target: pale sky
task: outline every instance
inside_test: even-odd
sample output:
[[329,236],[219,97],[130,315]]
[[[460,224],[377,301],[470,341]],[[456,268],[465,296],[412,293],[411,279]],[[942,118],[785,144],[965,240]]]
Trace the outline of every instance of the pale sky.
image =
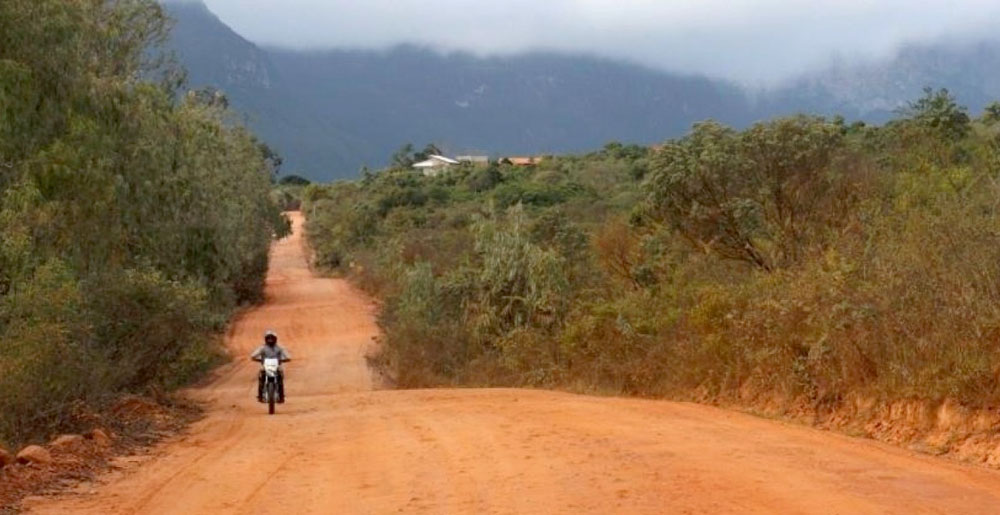
[[585,53],[626,59],[657,68],[727,78],[741,82],[767,84],[828,63],[835,57],[850,59],[886,57],[903,43],[980,37],[1000,33],[1000,0],[962,0],[922,2],[918,0],[865,1],[861,0],[469,0],[204,0],[211,10],[241,35],[258,44],[299,48],[382,48],[401,43],[416,43],[444,50],[466,50],[480,55],[501,54],[540,49]]

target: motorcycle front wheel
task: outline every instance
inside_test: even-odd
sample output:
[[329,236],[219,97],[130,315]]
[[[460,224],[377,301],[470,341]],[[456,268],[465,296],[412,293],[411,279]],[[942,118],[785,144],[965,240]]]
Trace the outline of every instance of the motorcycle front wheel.
[[276,396],[275,385],[273,382],[269,382],[266,386],[266,393],[268,404],[268,413],[272,416],[275,412],[275,408]]

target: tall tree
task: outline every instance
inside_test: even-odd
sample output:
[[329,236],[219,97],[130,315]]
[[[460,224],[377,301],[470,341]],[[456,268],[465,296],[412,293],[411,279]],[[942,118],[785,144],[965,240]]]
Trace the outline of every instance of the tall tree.
[[966,107],[958,105],[956,99],[947,89],[934,90],[928,86],[924,90],[924,96],[914,102],[910,102],[900,113],[914,122],[939,134],[946,139],[957,140],[967,135],[971,128],[971,121]]

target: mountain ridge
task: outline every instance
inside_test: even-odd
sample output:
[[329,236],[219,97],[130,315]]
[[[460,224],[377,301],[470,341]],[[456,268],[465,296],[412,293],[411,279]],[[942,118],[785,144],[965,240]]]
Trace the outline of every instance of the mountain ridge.
[[286,169],[322,180],[356,175],[362,166],[379,167],[404,143],[435,143],[448,151],[491,155],[581,152],[614,140],[651,144],[682,133],[695,121],[710,117],[740,125],[751,120],[744,93],[735,85],[701,77],[671,74],[609,59],[541,52],[505,57],[482,58],[462,53],[443,54],[409,44],[385,50],[329,50],[295,51],[256,46],[226,26],[200,2],[164,4],[177,23],[170,45],[188,69],[191,86],[213,86],[226,92],[234,107],[247,116],[247,123],[285,157]]
[[881,123],[891,118],[899,107],[918,97],[925,86],[948,88],[974,112],[1000,96],[1000,58],[1000,42],[983,42],[973,45],[905,45],[892,59],[827,67],[757,93],[727,81],[700,76],[673,73],[608,58],[540,51],[509,56],[479,57],[463,52],[442,53],[412,44],[380,50],[294,50],[257,46],[231,29],[200,1],[164,4],[177,23],[169,45],[189,71],[190,85],[221,88],[250,126],[284,156],[287,171],[322,180],[356,176],[362,167],[382,167],[400,145],[410,142],[420,146],[431,141],[448,152],[491,155],[564,153],[590,150],[612,140],[646,145],[683,135],[694,122],[710,118],[739,127],[774,116],[803,112]]

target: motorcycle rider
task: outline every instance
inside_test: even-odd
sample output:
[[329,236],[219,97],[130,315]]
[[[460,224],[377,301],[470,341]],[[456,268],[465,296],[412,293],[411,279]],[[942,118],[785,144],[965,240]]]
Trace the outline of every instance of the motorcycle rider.
[[[280,363],[285,363],[291,361],[291,357],[287,350],[278,344],[278,338],[276,333],[272,330],[268,330],[264,336],[264,344],[258,348],[251,354],[250,360],[262,363],[264,359],[278,359]],[[283,369],[279,367],[278,374],[278,403],[284,403],[285,397],[283,379]],[[265,373],[262,367],[259,373],[258,378],[258,393],[257,398],[259,402],[264,402],[263,393],[265,378]]]

